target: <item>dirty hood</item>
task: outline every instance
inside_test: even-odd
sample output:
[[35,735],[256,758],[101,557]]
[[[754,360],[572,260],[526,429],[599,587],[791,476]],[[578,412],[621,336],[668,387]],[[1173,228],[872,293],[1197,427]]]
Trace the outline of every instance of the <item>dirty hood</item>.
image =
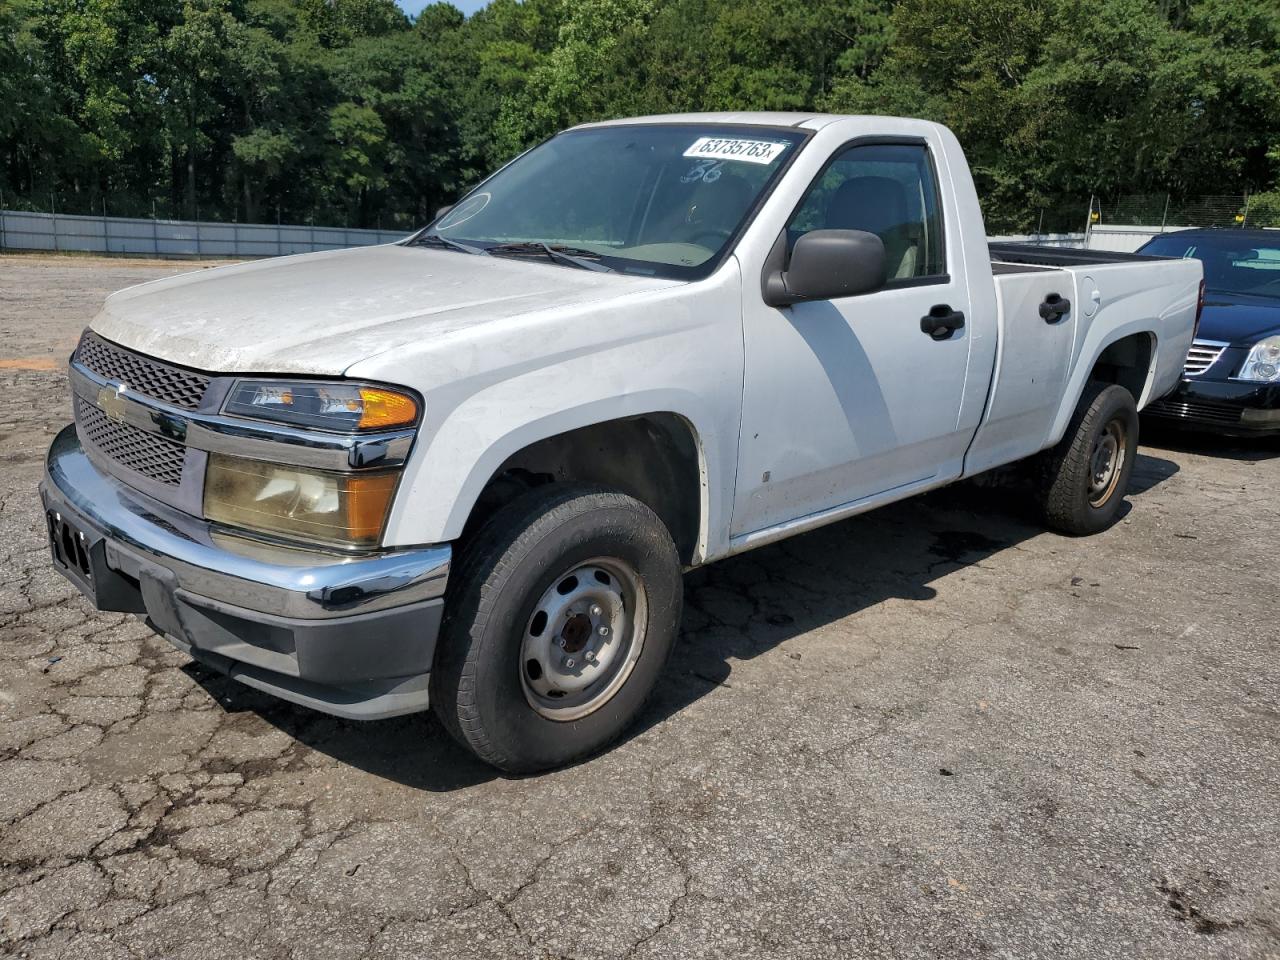
[[496,323],[525,313],[577,305],[672,285],[675,281],[580,270],[548,263],[478,256],[429,248],[392,245],[317,253],[201,270],[128,288],[109,297],[90,327],[100,335],[139,352],[190,367],[220,373],[293,373],[338,375],[357,362],[427,338],[458,334],[477,324]]

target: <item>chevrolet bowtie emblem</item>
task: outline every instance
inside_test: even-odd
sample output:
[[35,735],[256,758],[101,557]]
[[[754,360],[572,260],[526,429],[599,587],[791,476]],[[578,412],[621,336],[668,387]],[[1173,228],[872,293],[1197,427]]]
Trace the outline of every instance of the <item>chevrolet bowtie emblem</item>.
[[118,423],[124,422],[126,409],[126,401],[120,389],[115,387],[103,387],[99,392],[97,400],[98,405],[105,415],[111,420]]

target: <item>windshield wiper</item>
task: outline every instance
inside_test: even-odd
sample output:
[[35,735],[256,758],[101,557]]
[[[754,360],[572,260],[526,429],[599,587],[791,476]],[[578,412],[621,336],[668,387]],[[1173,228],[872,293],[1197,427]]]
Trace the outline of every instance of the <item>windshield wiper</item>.
[[424,234],[412,242],[416,245],[424,245],[447,249],[452,249],[475,255],[489,255],[485,249],[456,241],[438,234]]
[[487,248],[487,252],[498,255],[507,255],[540,254],[548,257],[555,262],[583,269],[600,272],[614,272],[613,268],[599,262],[600,254],[593,251],[560,245],[551,245],[541,241],[521,242],[501,243]]

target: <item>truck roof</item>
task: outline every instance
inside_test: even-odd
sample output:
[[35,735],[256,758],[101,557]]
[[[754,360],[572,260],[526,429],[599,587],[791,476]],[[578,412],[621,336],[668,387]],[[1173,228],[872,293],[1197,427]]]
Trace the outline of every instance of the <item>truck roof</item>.
[[789,127],[816,130],[836,121],[850,118],[844,115],[802,112],[747,111],[726,112],[679,113],[620,118],[581,124],[574,129],[615,125],[675,123],[689,123]]

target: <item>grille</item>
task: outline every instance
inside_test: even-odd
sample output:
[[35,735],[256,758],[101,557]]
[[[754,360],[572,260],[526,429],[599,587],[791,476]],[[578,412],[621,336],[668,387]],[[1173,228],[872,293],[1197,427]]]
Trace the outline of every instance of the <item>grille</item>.
[[77,398],[76,413],[80,436],[105,456],[124,467],[154,481],[173,486],[180,485],[185,457],[185,446],[138,429],[130,425],[117,423],[111,420],[97,407],[81,398]]
[[1184,367],[1185,376],[1196,376],[1203,373],[1219,359],[1227,344],[1211,341],[1195,340],[1189,350]]
[[1228,404],[1204,400],[1163,399],[1152,402],[1143,412],[1159,417],[1197,420],[1225,424],[1234,424],[1240,421],[1242,408]]
[[128,386],[130,390],[169,404],[187,409],[198,407],[210,383],[210,377],[179,368],[125,350],[87,332],[77,348],[75,358],[86,367],[101,376]]

